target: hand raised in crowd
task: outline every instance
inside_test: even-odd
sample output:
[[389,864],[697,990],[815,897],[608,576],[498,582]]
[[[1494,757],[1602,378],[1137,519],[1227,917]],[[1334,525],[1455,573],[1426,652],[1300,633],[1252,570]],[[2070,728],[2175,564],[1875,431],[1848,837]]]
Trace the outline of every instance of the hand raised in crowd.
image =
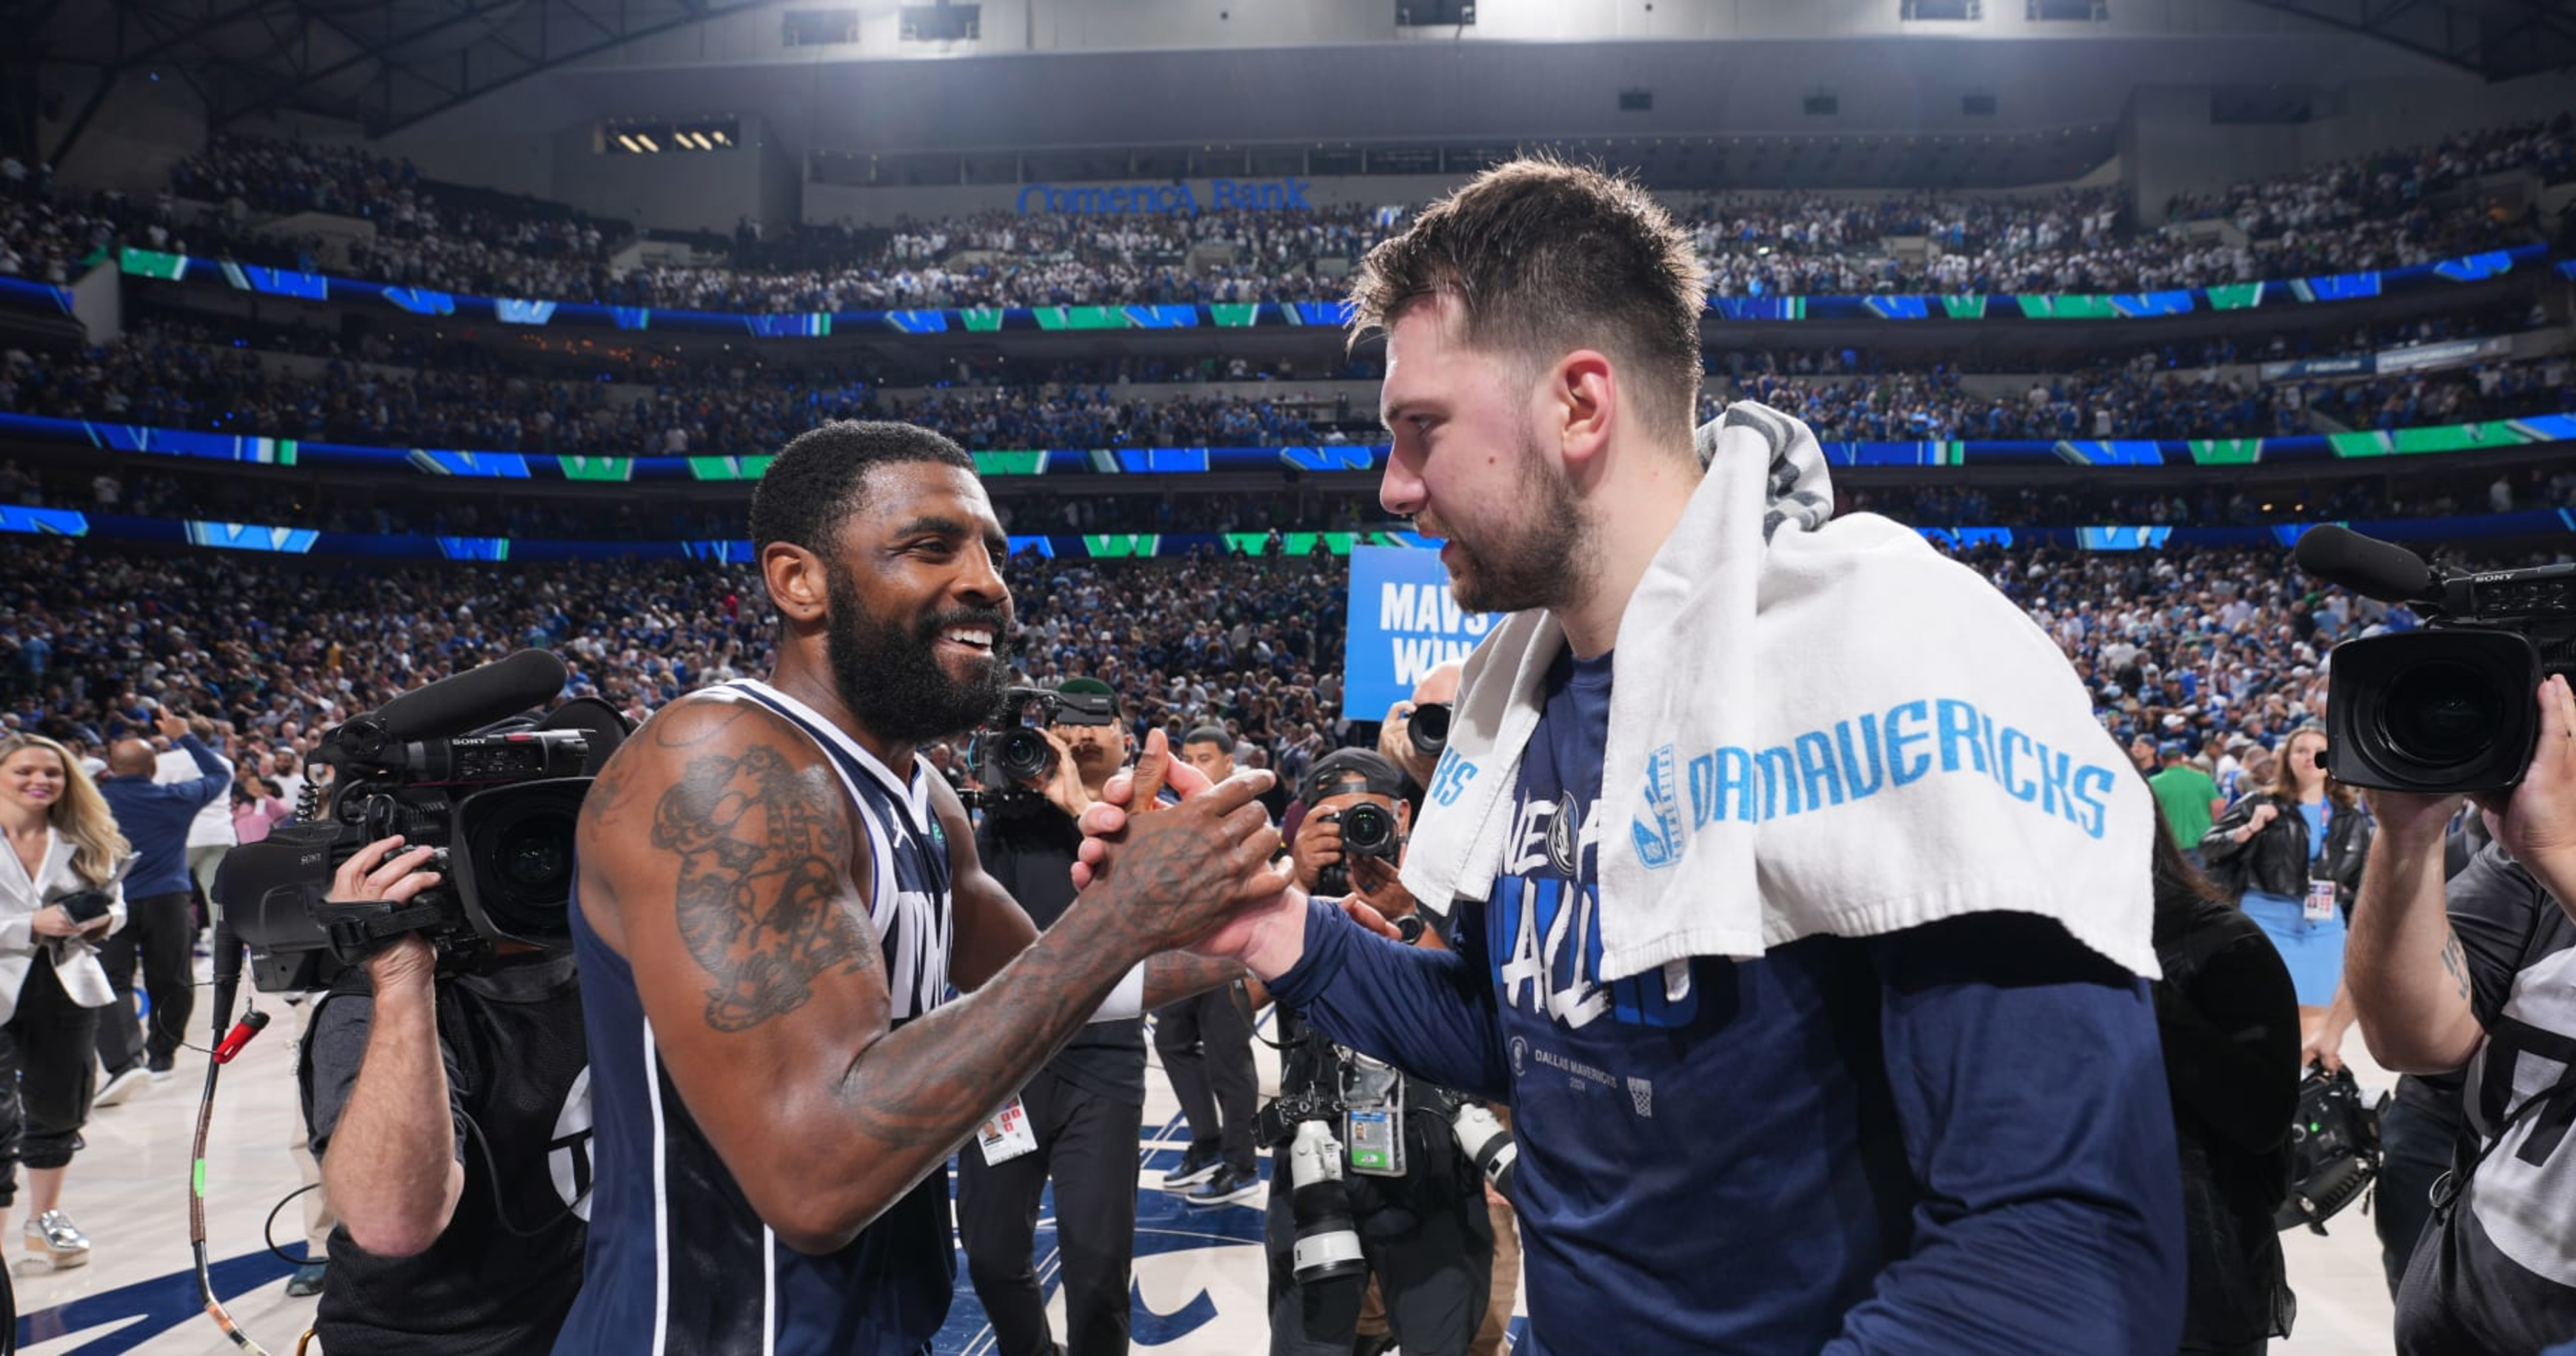
[[[371,842],[354,854],[335,872],[330,899],[336,902],[379,901],[401,906],[441,880],[441,873],[419,869],[432,858],[433,848],[421,845],[393,855],[405,840],[400,834]],[[427,984],[435,975],[435,953],[427,941],[415,932],[401,937],[368,958],[364,965],[378,992],[408,984]]]
[[174,742],[190,733],[190,727],[187,719],[164,707],[159,712],[155,721],[155,727],[159,734]]

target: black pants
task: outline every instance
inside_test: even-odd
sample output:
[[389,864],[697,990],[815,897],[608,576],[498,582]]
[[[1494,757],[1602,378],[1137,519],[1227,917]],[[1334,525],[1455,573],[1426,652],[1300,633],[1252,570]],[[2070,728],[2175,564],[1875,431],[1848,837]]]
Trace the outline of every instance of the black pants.
[[[195,933],[189,892],[128,899],[128,922],[100,946],[100,957],[118,1001],[98,1023],[96,1053],[112,1077],[147,1057],[153,1070],[169,1070],[184,1037],[193,1006],[192,945]],[[138,953],[150,1006],[148,1023],[134,1017],[132,995]]]
[[2393,1300],[2400,1287],[2416,1245],[2432,1214],[2428,1195],[2438,1179],[2451,1168],[2455,1129],[2443,1118],[2402,1100],[2392,1100],[2381,1118],[2383,1168],[2374,1195],[2374,1225],[2382,1245],[2383,1265]]
[[80,1132],[90,1110],[96,1075],[92,1052],[99,1011],[79,1006],[63,991],[47,951],[40,946],[19,992],[13,1015],[0,1028],[0,1210],[14,1205],[20,1161],[32,1169],[62,1168],[83,1145]]
[[1231,986],[1197,995],[1156,1010],[1154,1045],[1190,1128],[1193,1157],[1203,1160],[1213,1151],[1238,1173],[1249,1178],[1257,1172],[1255,1141],[1258,1089],[1251,1049],[1252,1033]]
[[1057,1236],[1068,1328],[1064,1350],[1076,1356],[1124,1356],[1130,1345],[1130,1299],[1142,1106],[1088,1091],[1043,1068],[1020,1094],[1039,1148],[994,1166],[985,1163],[980,1147],[972,1141],[959,1153],[957,1224],[973,1287],[992,1324],[999,1356],[1045,1356],[1055,1348],[1032,1252],[1042,1193],[1052,1175]]
[[[1413,1189],[1410,1177],[1370,1184],[1389,1198],[1391,1208],[1368,1210],[1353,1202],[1362,1252],[1384,1303],[1390,1335],[1406,1356],[1466,1356],[1485,1315],[1490,1289],[1494,1242],[1490,1217],[1480,1187],[1468,1193],[1453,1183],[1439,1190]],[[1350,1356],[1354,1332],[1316,1330],[1294,1279],[1294,1223],[1287,1152],[1276,1151],[1265,1228],[1272,1313],[1271,1356]],[[1357,1300],[1344,1307],[1355,1320]]]

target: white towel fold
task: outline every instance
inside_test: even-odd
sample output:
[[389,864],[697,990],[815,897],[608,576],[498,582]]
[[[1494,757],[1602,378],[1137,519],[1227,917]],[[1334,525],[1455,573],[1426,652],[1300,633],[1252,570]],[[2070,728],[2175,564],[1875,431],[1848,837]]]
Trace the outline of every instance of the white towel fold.
[[[1969,568],[1942,557],[1914,531],[1875,514],[1836,517],[1820,447],[1802,422],[1743,401],[1698,432],[1705,477],[1633,595],[1619,628],[1598,825],[1600,984],[1659,968],[1678,997],[1692,956],[1746,957],[1807,935],[1874,936],[1972,912],[2013,911],[2051,917],[2081,943],[2136,974],[2153,978],[2150,794],[2106,731],[2062,652],[2018,608]],[[1541,684],[1565,637],[1553,618],[1533,611],[1504,619],[1470,656],[1443,755],[1401,873],[1417,898],[1484,900],[1504,861],[1519,761],[1538,721]]]

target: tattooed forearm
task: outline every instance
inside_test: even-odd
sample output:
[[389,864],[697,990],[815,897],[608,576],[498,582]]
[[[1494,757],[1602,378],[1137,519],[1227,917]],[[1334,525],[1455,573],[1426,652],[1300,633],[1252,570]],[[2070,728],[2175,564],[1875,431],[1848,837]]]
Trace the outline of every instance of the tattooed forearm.
[[928,1149],[943,1157],[1067,1043],[1105,999],[1122,972],[1104,967],[1098,935],[1084,937],[1083,919],[1068,916],[968,1000],[944,1006],[875,1045],[844,1081],[843,1096],[864,1133],[882,1144],[907,1149]]
[[1246,977],[1248,973],[1240,963],[1233,960],[1204,957],[1189,952],[1173,951],[1155,954],[1147,963],[1144,1006],[1150,1010],[1217,988]]
[[2445,969],[2451,977],[2458,996],[2464,1000],[2469,1000],[2472,991],[2463,948],[2455,933],[2447,934],[2440,956]]
[[813,981],[826,974],[862,971],[874,962],[874,941],[842,895],[851,847],[836,792],[823,769],[800,775],[774,747],[756,744],[736,754],[695,757],[657,804],[650,842],[681,859],[675,913],[685,944],[713,981],[707,992],[706,1022],[714,1029],[739,1032],[801,1007],[813,997]]

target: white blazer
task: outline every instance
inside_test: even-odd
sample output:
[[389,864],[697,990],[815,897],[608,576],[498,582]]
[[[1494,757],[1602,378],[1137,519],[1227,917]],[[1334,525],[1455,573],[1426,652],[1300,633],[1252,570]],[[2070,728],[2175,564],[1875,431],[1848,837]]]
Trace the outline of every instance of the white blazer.
[[[45,938],[32,933],[33,914],[65,896],[88,887],[72,868],[75,846],[49,826],[47,848],[41,869],[31,881],[17,852],[0,848],[0,1023],[12,1017],[38,945],[50,951],[59,980],[67,995],[79,1006],[94,1008],[110,1006],[116,999],[92,942],[80,937]],[[127,913],[121,878],[108,887],[112,897],[110,933],[123,926]]]

